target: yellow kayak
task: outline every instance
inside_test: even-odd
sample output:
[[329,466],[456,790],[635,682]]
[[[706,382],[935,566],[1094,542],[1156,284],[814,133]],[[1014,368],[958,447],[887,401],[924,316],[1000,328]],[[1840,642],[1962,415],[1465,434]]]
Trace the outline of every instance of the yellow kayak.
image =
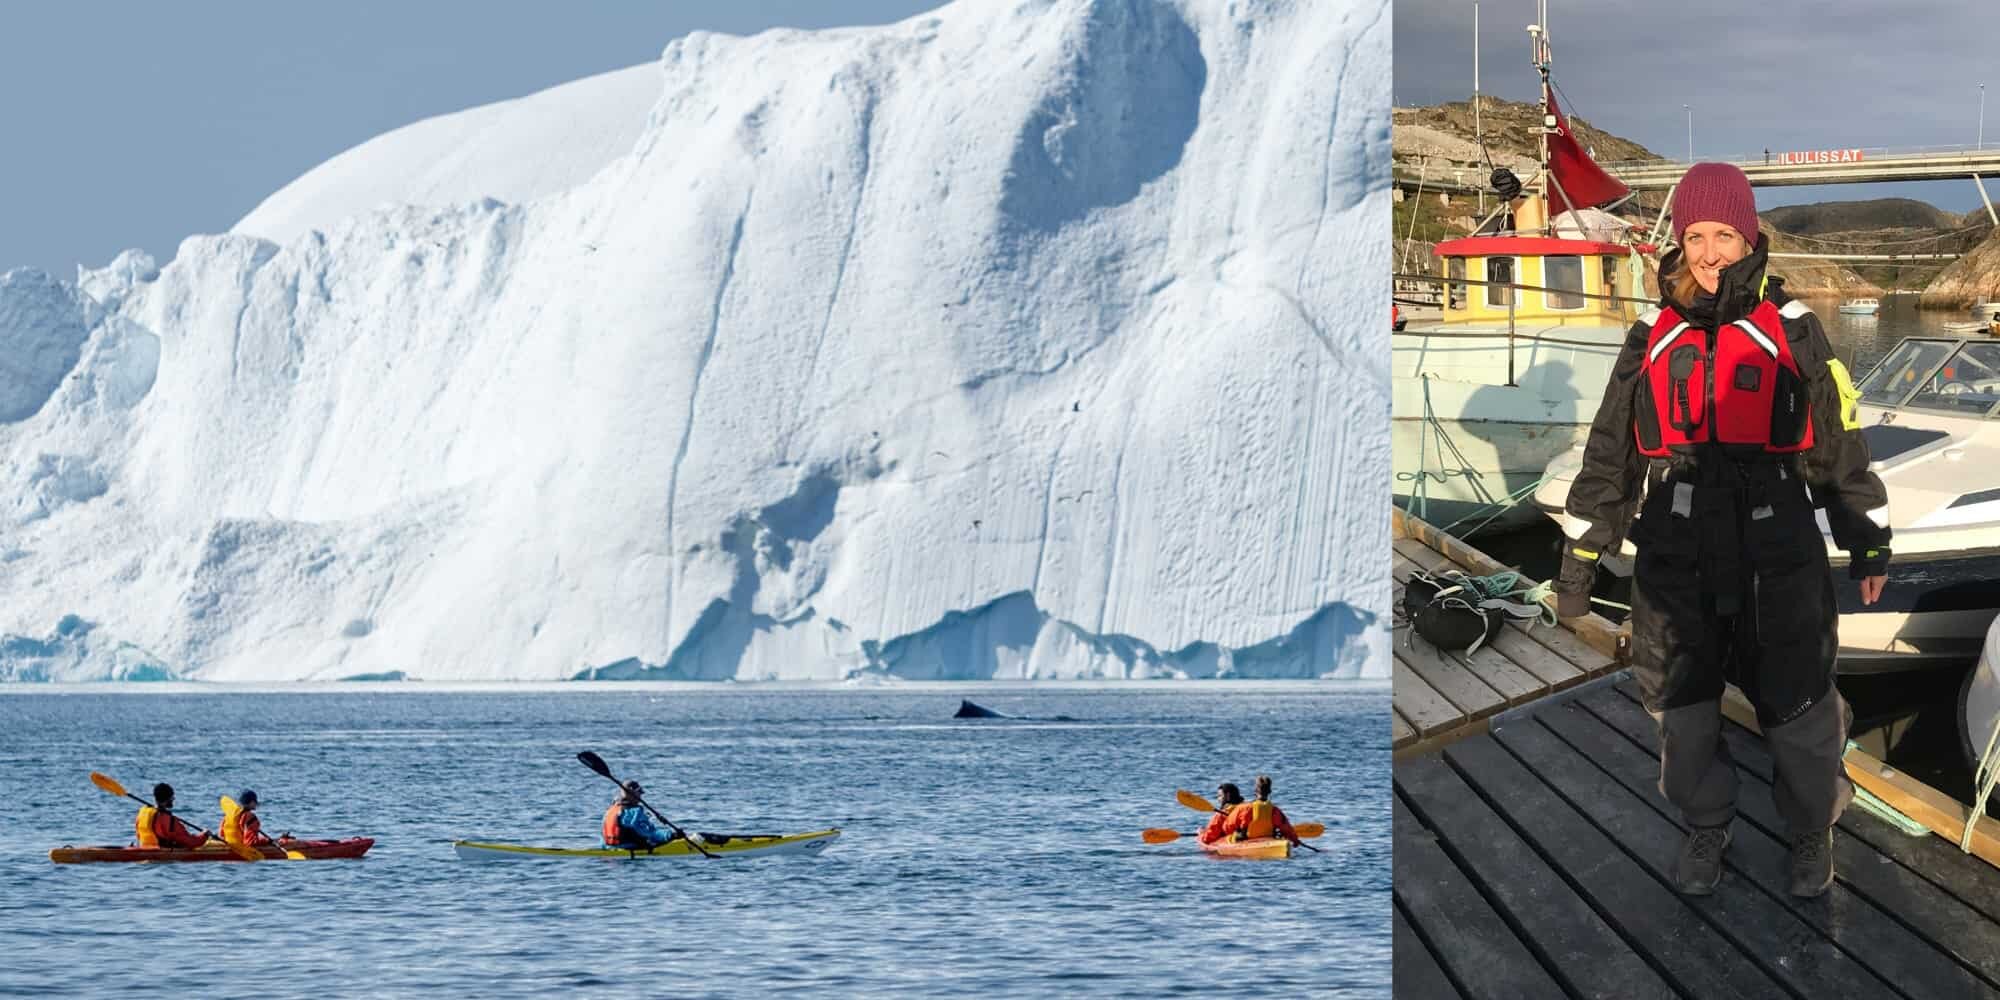
[[1204,851],[1224,857],[1267,860],[1291,858],[1292,844],[1281,838],[1262,838],[1246,840],[1224,840],[1202,845]]
[[[669,843],[653,850],[608,848],[560,848],[462,840],[453,842],[454,853],[463,860],[515,860],[587,858],[644,860],[648,859],[701,858],[702,854],[684,840],[677,838]],[[817,855],[839,836],[840,831],[835,828],[815,832],[781,835],[734,835],[702,833],[707,851],[719,858],[747,855]]]

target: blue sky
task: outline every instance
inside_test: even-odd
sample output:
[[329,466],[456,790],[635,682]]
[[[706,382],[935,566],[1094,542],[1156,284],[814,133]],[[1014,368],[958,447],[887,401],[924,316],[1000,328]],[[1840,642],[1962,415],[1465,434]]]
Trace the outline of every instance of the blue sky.
[[[1738,0],[1553,0],[1549,16],[1556,83],[1591,124],[1673,158],[1687,155],[1686,104],[1692,108],[1696,158],[1790,150],[1973,144],[1979,136],[1980,83],[1988,84],[1985,137],[2000,146],[2000,3],[1985,0],[1761,0],[1750,5]],[[1394,100],[1399,107],[1467,99],[1472,92],[1473,0],[1394,0]],[[1480,81],[1483,92],[1518,101],[1534,101],[1539,90],[1525,27],[1536,20],[1535,0],[1480,0]],[[1980,207],[1978,190],[1966,181],[1758,189],[1759,206],[1884,197],[1913,197],[1956,212]],[[2000,199],[2000,178],[1987,179],[1988,194]]]
[[0,271],[31,265],[69,279],[78,263],[99,267],[127,247],[141,247],[165,262],[186,235],[224,231],[271,192],[331,156],[384,131],[427,117],[524,94],[595,73],[653,61],[670,40],[698,29],[745,35],[778,26],[807,28],[893,22],[941,5],[941,0],[757,0],[564,3],[505,0],[308,4],[206,0],[186,3],[8,3],[0,42]]

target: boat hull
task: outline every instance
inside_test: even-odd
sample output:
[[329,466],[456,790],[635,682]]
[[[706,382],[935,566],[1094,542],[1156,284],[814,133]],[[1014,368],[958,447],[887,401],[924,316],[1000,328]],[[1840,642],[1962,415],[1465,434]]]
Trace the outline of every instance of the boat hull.
[[[662,860],[687,859],[704,860],[704,856],[685,841],[677,839],[653,851],[603,848],[553,848],[504,843],[460,840],[453,843],[455,855],[462,860],[492,861],[519,860]],[[702,834],[712,842],[706,844],[708,852],[718,858],[789,855],[810,856],[819,854],[841,834],[837,828],[806,833],[783,835],[738,835]]]
[[[50,851],[51,861],[60,864],[106,863],[141,863],[145,864],[207,862],[247,863],[231,849],[212,841],[207,845],[197,849],[147,848],[133,846],[66,846]],[[279,846],[265,846],[259,850],[266,859],[280,861],[290,859],[288,852],[302,854],[304,860],[359,859],[373,846],[375,840],[368,838],[350,838],[336,841],[281,841]]]
[[1263,838],[1243,841],[1224,840],[1202,845],[1204,851],[1212,855],[1237,859],[1260,860],[1283,860],[1292,857],[1292,846],[1290,842],[1279,838]]

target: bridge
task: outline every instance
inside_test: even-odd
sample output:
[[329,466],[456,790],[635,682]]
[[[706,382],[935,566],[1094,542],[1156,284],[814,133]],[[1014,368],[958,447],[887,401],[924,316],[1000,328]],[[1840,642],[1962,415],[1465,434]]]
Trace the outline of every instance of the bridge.
[[[1826,152],[1827,162],[1784,162],[1799,154],[1773,153],[1768,161],[1763,156],[1735,157],[1725,160],[1741,168],[1754,186],[1785,186],[1967,179],[2000,174],[2000,144],[1993,149],[1965,146],[1909,149],[1867,148]],[[1601,167],[1635,190],[1667,190],[1677,183],[1689,164],[1671,160],[1604,162]]]

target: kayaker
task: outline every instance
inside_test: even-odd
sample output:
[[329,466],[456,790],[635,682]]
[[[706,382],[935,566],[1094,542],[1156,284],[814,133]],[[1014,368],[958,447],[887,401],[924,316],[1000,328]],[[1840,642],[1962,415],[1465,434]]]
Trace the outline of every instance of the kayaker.
[[221,832],[225,841],[233,846],[260,846],[272,843],[270,838],[262,834],[260,821],[254,813],[259,801],[255,790],[244,790],[236,799],[238,810],[225,814]]
[[177,817],[172,814],[175,792],[170,784],[160,783],[153,787],[155,805],[141,807],[136,819],[135,828],[138,846],[146,848],[193,849],[201,847],[207,840],[206,835],[193,832]]
[[1232,783],[1224,782],[1219,785],[1217,790],[1218,800],[1216,812],[1212,816],[1199,836],[1199,843],[1210,844],[1225,837],[1224,829],[1235,807],[1243,804],[1244,800],[1238,787]]
[[1259,775],[1255,782],[1256,797],[1254,801],[1241,804],[1232,809],[1221,833],[1239,840],[1268,838],[1279,836],[1297,845],[1299,839],[1282,810],[1269,800],[1272,788],[1272,779],[1267,775]]
[[1659,787],[1689,831],[1673,867],[1681,893],[1711,894],[1721,878],[1737,807],[1738,768],[1724,742],[1721,704],[1726,682],[1734,682],[1753,705],[1774,766],[1772,796],[1790,848],[1790,893],[1819,896],[1834,880],[1832,828],[1854,794],[1842,762],[1851,715],[1835,684],[1839,616],[1822,524],[1850,558],[1847,571],[1864,606],[1880,599],[1891,554],[1887,494],[1872,465],[1857,406],[1860,397],[1811,309],[1785,292],[1782,278],[1769,274],[1770,238],[1761,232],[1751,185],[1737,166],[1711,162],[1690,167],[1672,197],[1673,226],[1679,247],[1661,261],[1661,300],[1630,328],[1595,417],[1567,502],[1568,538],[1557,586],[1559,615],[1585,615],[1598,563],[1629,539],[1638,550],[1632,577],[1630,667],[1661,744]]
[[654,824],[642,802],[643,788],[636,780],[626,781],[618,799],[607,808],[602,821],[602,842],[608,847],[636,850],[651,850],[670,842],[676,837],[673,832],[660,830]]

